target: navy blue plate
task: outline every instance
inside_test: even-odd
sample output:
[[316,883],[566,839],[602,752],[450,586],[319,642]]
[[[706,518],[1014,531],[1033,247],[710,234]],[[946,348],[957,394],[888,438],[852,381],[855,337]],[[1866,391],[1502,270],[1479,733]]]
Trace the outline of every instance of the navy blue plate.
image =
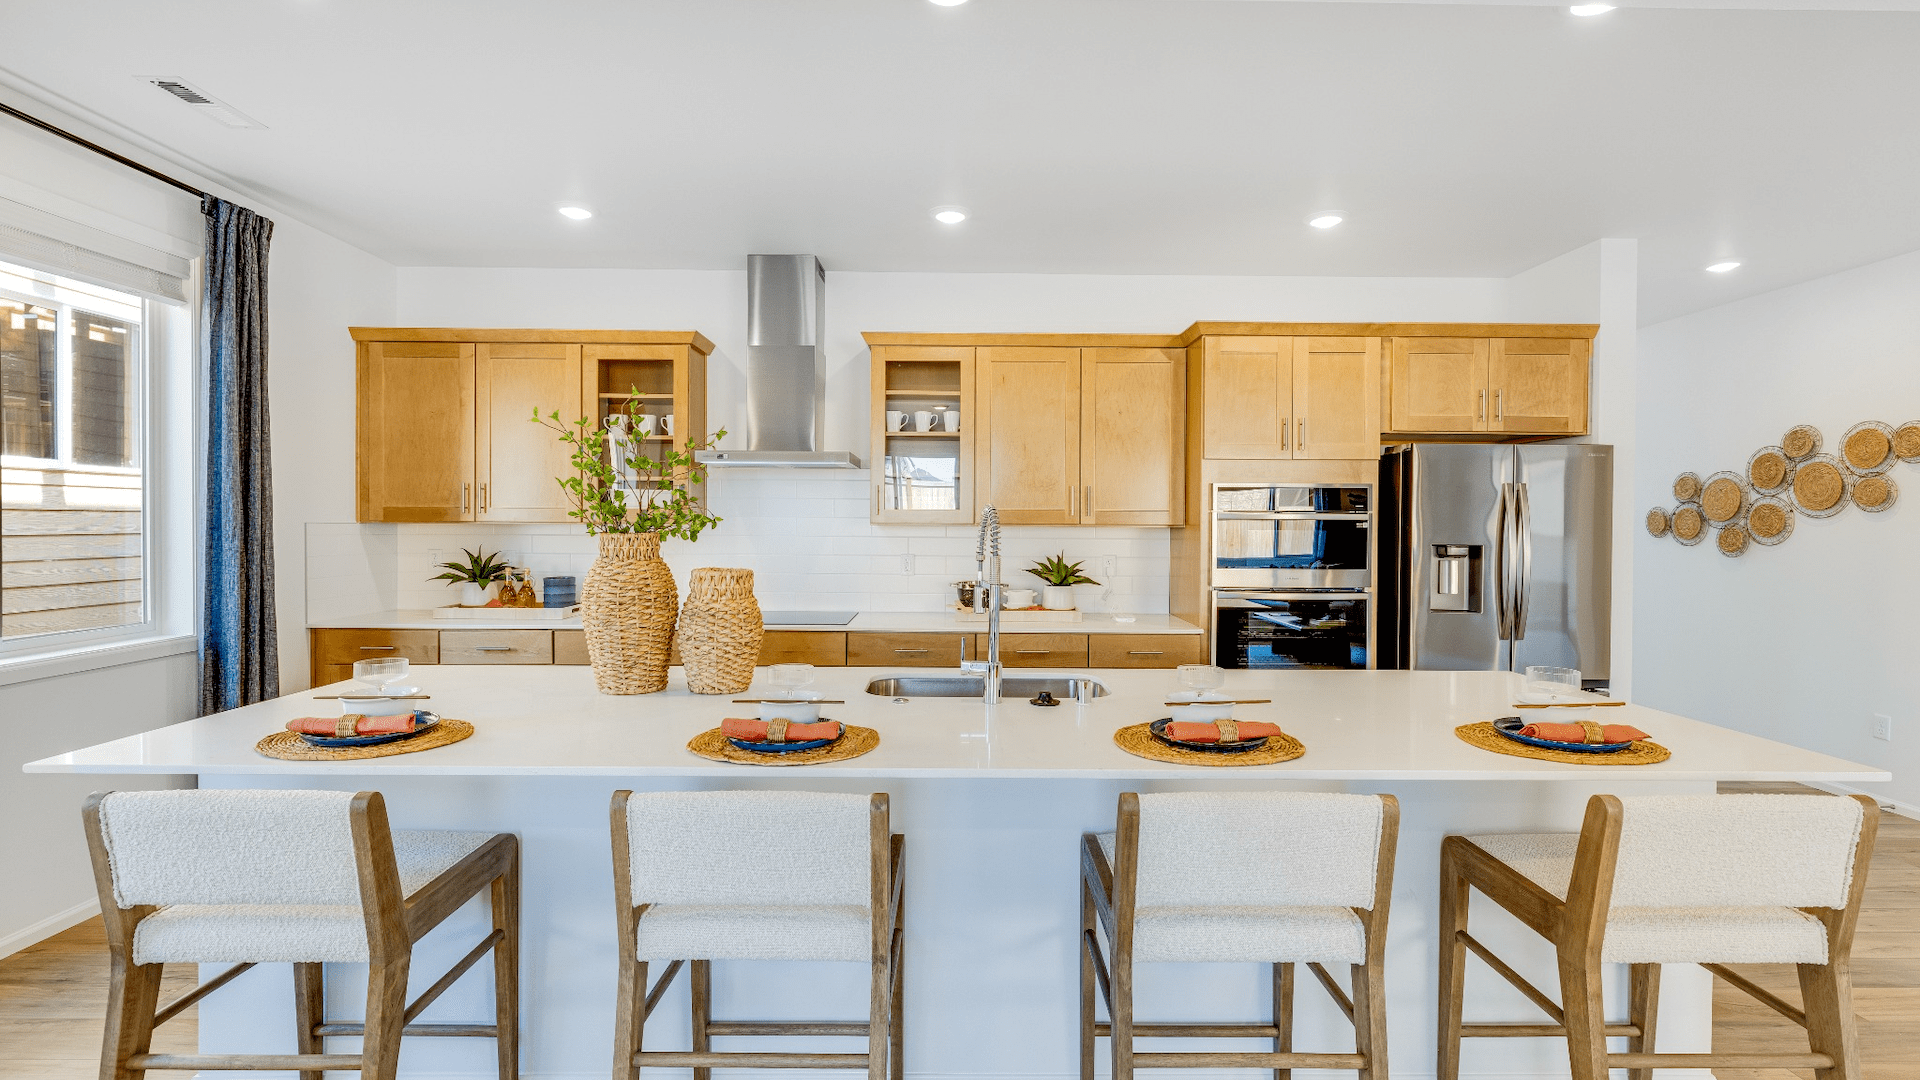
[[301,738],[310,745],[323,748],[340,748],[382,745],[411,738],[431,729],[440,719],[439,715],[426,710],[415,710],[416,725],[413,731],[407,732],[344,737],[322,736],[302,733]]
[[1267,737],[1243,740],[1231,743],[1211,743],[1189,742],[1174,739],[1166,734],[1166,726],[1173,722],[1171,717],[1151,722],[1149,728],[1151,734],[1162,743],[1181,749],[1213,753],[1243,753],[1263,747],[1269,741]]
[[729,737],[728,742],[740,749],[760,753],[789,753],[819,748],[832,744],[845,734],[845,724],[840,724],[840,733],[833,738],[792,742],[753,742]]
[[1520,735],[1520,731],[1529,722],[1517,717],[1508,717],[1493,721],[1495,731],[1510,739],[1523,744],[1547,749],[1578,753],[1615,753],[1631,748],[1632,742],[1594,744],[1557,742]]

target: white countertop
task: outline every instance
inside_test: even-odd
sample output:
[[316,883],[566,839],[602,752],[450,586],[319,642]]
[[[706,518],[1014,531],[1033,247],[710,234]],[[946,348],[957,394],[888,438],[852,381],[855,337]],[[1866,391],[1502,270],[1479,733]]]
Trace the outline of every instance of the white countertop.
[[[465,630],[581,629],[581,619],[544,620],[504,618],[492,619],[435,618],[428,608],[377,612],[346,618],[309,621],[309,628]],[[1196,635],[1203,632],[1200,627],[1164,613],[1132,615],[1133,622],[1117,622],[1112,614],[1084,613],[1081,622],[1055,622],[1002,620],[1001,633],[1136,634],[1165,634]],[[861,612],[849,624],[766,624],[769,630],[845,631],[895,633],[918,632],[986,632],[985,622],[962,622],[947,612]]]
[[[1494,754],[1457,740],[1454,726],[1508,715],[1519,676],[1494,672],[1228,672],[1228,692],[1275,699],[1273,705],[1241,706],[1240,719],[1276,721],[1307,746],[1307,754],[1290,762],[1241,768],[1198,768],[1134,758],[1111,742],[1116,728],[1164,716],[1164,695],[1178,688],[1171,670],[1100,670],[1063,673],[1100,678],[1113,692],[1088,704],[1040,708],[1013,697],[990,709],[977,700],[916,698],[904,704],[863,692],[873,677],[952,674],[938,669],[821,668],[814,690],[846,702],[823,710],[830,717],[879,730],[881,746],[859,759],[800,770],[809,777],[882,777],[1188,779],[1244,783],[1265,780],[1565,780],[1590,784],[1612,775],[1639,780],[1806,780],[1848,783],[1889,781],[1889,772],[1631,704],[1605,711],[1604,722],[1634,724],[1674,752],[1670,761],[1651,766],[1595,768]],[[788,773],[699,759],[684,748],[691,737],[744,710],[725,697],[692,695],[675,668],[669,690],[653,695],[607,696],[597,693],[587,666],[419,666],[412,677],[442,715],[471,720],[478,732],[460,743],[418,753],[339,763],[290,762],[258,756],[253,744],[295,716],[335,714],[335,702],[314,702],[309,691],[29,763],[27,772],[420,776],[723,776],[771,779]],[[1021,668],[1009,676],[1045,674]]]

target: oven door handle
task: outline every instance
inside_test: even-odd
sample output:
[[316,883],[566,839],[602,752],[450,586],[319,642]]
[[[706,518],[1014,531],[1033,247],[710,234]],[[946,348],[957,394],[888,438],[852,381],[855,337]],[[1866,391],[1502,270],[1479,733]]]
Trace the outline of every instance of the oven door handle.
[[1304,511],[1214,511],[1215,520],[1290,521],[1327,521],[1365,523],[1371,518],[1367,512],[1320,512]]
[[1250,590],[1215,590],[1215,601],[1240,599],[1245,600],[1259,599],[1274,600],[1323,600],[1330,601],[1364,599],[1371,599],[1371,590],[1301,591]]

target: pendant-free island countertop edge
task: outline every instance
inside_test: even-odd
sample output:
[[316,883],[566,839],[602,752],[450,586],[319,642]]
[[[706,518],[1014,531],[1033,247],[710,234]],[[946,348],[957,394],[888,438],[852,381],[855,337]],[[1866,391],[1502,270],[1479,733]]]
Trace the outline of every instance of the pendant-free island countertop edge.
[[1292,781],[1620,781],[1792,780],[1851,784],[1889,781],[1890,772],[1634,704],[1607,710],[1606,723],[1633,723],[1674,753],[1658,765],[1609,768],[1568,765],[1489,753],[1456,739],[1455,726],[1511,715],[1519,676],[1496,672],[1232,671],[1224,690],[1237,697],[1271,697],[1272,704],[1241,706],[1236,718],[1276,722],[1308,748],[1302,758],[1260,767],[1202,768],[1138,759],[1113,745],[1115,729],[1165,716],[1165,695],[1179,689],[1172,671],[1095,669],[1059,673],[1101,680],[1111,693],[1083,704],[1036,707],[1012,695],[991,709],[974,699],[882,697],[865,693],[871,678],[943,674],[935,669],[821,668],[813,692],[847,701],[826,711],[831,718],[879,730],[882,744],[871,753],[844,763],[767,771],[703,760],[686,751],[687,740],[741,710],[729,696],[692,695],[678,668],[661,694],[601,696],[586,667],[506,666],[422,666],[410,676],[443,715],[473,722],[477,734],[459,743],[413,754],[339,762],[286,762],[258,755],[253,745],[294,717],[338,712],[308,691],[30,762],[27,773],[363,776],[601,776],[769,777],[1195,780],[1245,785]]

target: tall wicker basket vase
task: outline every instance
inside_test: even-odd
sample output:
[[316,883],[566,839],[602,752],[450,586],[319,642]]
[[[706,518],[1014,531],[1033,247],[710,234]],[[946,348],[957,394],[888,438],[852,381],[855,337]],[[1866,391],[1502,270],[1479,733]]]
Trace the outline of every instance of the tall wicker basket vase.
[[732,694],[746,691],[751,685],[764,633],[761,611],[753,594],[753,570],[733,568],[700,568],[691,572],[689,594],[679,617],[678,643],[690,690],[702,694]]
[[591,665],[599,692],[620,695],[652,693],[665,689],[678,603],[677,588],[671,572],[660,556],[659,535],[606,533],[599,536],[599,555],[586,576],[581,599],[583,625]]

